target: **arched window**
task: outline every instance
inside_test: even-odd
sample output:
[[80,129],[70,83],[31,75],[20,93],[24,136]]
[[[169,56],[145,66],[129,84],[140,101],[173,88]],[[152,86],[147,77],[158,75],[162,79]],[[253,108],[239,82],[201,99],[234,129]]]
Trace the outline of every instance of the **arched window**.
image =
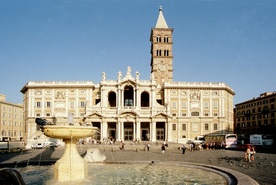
[[157,56],[161,56],[162,52],[161,50],[157,50],[156,56],[157,54]]
[[164,50],[164,56],[169,56],[169,50]]
[[141,97],[141,107],[149,107],[149,93],[147,92],[142,92]]
[[192,111],[191,116],[199,116],[199,112],[193,112]]
[[131,86],[126,86],[124,89],[124,106],[134,106],[133,95],[133,87]]
[[161,37],[159,36],[156,37],[156,42],[161,42]]
[[110,93],[109,91],[108,98],[109,106],[112,107],[116,107],[116,93],[112,91]]

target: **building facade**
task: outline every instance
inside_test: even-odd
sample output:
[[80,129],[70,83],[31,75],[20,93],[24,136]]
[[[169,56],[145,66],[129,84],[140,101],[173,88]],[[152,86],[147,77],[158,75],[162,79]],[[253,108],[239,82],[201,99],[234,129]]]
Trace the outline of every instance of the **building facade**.
[[81,122],[92,125],[99,128],[99,132],[98,139],[103,141],[108,138],[113,138],[120,141],[136,140],[157,142],[157,141],[184,142],[189,139],[193,139],[197,136],[212,133],[233,133],[233,101],[234,91],[224,83],[182,82],[173,82],[173,54],[172,50],[173,40],[173,29],[168,27],[161,8],[160,8],[156,26],[151,29],[150,39],[151,45],[151,74],[148,80],[141,80],[139,72],[133,73],[128,66],[125,74],[119,71],[116,79],[111,80],[107,79],[105,71],[102,74],[102,78],[101,82],[95,84],[91,81],[83,82],[29,82],[23,87],[21,91],[24,95],[24,116],[27,127],[26,137],[29,141],[39,129],[36,125],[34,121],[36,117],[41,117],[57,124],[78,124]]
[[6,97],[4,94],[0,94],[0,141],[8,141],[23,140],[24,133],[25,133],[24,129],[23,118],[23,105],[21,104],[17,104],[11,103],[6,101]]
[[265,92],[258,97],[235,105],[234,116],[235,116],[234,125],[234,129],[237,134],[246,136],[244,137],[248,139],[250,134],[270,134],[275,136],[276,130],[276,124],[275,120],[276,112],[276,92]]

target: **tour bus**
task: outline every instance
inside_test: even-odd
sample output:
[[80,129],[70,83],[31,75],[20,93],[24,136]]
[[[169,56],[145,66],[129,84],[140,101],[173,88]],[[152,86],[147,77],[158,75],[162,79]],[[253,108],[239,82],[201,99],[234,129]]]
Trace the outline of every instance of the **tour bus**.
[[204,142],[205,147],[210,147],[210,146],[214,148],[237,148],[237,144],[238,138],[236,134],[207,134],[209,135],[205,135],[204,140],[205,138],[205,144]]
[[250,144],[255,145],[259,145],[264,146],[269,145],[273,145],[273,136],[271,135],[257,134],[253,134],[251,135],[250,136]]

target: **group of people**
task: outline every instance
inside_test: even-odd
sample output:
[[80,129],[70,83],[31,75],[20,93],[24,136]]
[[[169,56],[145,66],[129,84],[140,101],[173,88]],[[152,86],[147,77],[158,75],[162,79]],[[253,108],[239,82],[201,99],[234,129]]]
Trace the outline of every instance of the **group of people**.
[[254,161],[254,157],[256,153],[255,148],[256,147],[252,146],[248,145],[246,150],[245,154],[244,158],[245,156],[245,160],[249,162]]

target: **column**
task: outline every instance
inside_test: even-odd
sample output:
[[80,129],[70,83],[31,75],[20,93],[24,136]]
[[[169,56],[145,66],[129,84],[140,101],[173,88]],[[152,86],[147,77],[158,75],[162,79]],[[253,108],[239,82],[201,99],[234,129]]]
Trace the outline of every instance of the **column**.
[[121,90],[121,106],[124,107],[125,106],[124,103],[124,90]]
[[135,89],[134,87],[133,98],[133,105],[134,107],[137,106],[137,101],[136,103],[137,97],[136,99],[137,93],[136,87]]
[[150,138],[152,142],[156,142],[156,122],[154,121],[152,121],[151,128],[151,132],[150,130],[151,134],[151,138]]
[[134,120],[133,125],[133,138],[134,140],[137,139],[136,136],[136,122]]
[[120,107],[121,105],[121,86],[118,86],[117,92],[116,103],[117,107]]
[[136,106],[140,108],[139,109],[141,108],[141,96],[139,88],[140,87],[136,87]]
[[[168,120],[167,122],[166,120],[165,127],[165,128],[167,131],[165,136],[169,143],[170,142],[172,141],[171,135],[172,129],[172,124],[169,124]],[[177,124],[176,128],[177,128],[179,123],[178,124],[178,120],[177,118],[177,123],[175,124]],[[177,131],[178,133],[178,130]]]
[[139,142],[141,139],[141,125],[140,121],[137,121],[136,124],[136,134],[137,132],[136,137]]
[[121,140],[121,122],[119,121],[117,121],[116,126],[116,140],[119,141]]
[[123,142],[124,138],[124,122],[120,122],[121,128],[121,132],[120,130],[121,134],[121,139]]
[[187,133],[187,139],[189,139],[191,134],[191,131],[192,123],[187,123],[187,131],[188,135]]
[[108,137],[108,132],[107,134],[108,128],[108,126],[106,121],[104,121],[100,124],[102,124],[101,127],[101,132],[102,130],[101,134],[102,132],[102,137],[107,139]]

